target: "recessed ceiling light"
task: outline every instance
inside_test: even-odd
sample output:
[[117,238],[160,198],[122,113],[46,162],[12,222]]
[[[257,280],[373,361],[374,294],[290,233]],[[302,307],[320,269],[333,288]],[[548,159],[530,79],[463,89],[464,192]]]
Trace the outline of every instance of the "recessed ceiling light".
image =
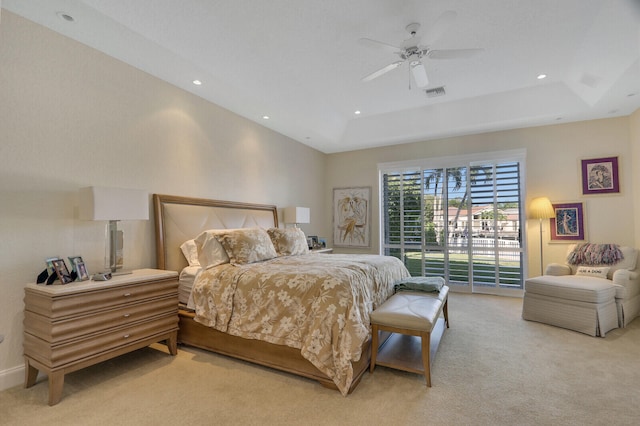
[[264,120],[268,120],[271,118],[269,116],[265,115],[262,117]]
[[361,111],[359,110],[357,110],[353,113],[356,115],[360,115],[361,113]]
[[64,12],[61,11],[56,13],[58,17],[68,22],[74,22],[75,20],[72,16],[65,12]]
[[197,80],[193,80],[193,84],[196,85],[202,85],[202,82],[201,81],[196,79]]
[[537,77],[537,79],[541,80],[546,78],[548,76],[545,74],[539,74]]

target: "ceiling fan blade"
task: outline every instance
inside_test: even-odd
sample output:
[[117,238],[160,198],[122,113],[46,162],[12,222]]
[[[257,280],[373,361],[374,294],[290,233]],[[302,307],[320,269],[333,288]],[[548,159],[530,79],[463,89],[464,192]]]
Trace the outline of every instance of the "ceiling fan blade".
[[362,79],[363,82],[367,82],[372,80],[396,68],[404,62],[402,61],[396,61],[368,75],[363,78]]
[[371,39],[365,38],[360,38],[358,41],[360,44],[365,46],[392,52],[398,52],[402,50],[402,48],[395,46],[386,43]]
[[425,67],[420,61],[413,61],[410,65],[411,72],[417,87],[422,88],[428,86],[428,79]]
[[427,56],[431,59],[451,59],[468,58],[473,56],[485,50],[481,48],[471,48],[469,49],[452,49],[436,50],[432,50],[428,51]]
[[422,38],[422,43],[426,45],[431,45],[440,38],[445,31],[450,27],[457,17],[457,13],[454,11],[447,11],[443,12]]

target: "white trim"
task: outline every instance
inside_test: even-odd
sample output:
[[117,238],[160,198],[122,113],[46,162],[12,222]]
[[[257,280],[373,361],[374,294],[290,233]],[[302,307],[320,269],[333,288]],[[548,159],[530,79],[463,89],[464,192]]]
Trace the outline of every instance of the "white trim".
[[508,150],[467,154],[453,156],[435,157],[383,163],[378,163],[378,170],[382,172],[390,170],[395,171],[399,169],[411,169],[417,167],[429,168],[433,167],[442,168],[456,167],[464,165],[477,165],[485,161],[518,161],[523,162],[526,158],[526,149],[515,149]]
[[2,391],[24,384],[25,367],[24,365],[18,366],[7,369],[0,372],[0,391]]

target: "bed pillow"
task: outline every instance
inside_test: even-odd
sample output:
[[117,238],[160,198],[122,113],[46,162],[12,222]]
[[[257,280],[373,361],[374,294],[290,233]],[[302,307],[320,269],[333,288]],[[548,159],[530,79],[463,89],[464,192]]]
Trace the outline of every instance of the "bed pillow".
[[210,230],[204,231],[194,239],[196,246],[199,263],[203,268],[208,268],[227,263],[230,261],[228,256],[225,250],[220,243],[215,237],[217,233],[230,231],[228,230],[222,229],[220,230]]
[[189,266],[200,266],[198,257],[198,253],[197,246],[194,239],[192,239],[184,242],[180,247],[181,250],[188,263]]
[[610,267],[606,267],[598,266],[600,267],[588,266],[578,266],[576,273],[576,275],[588,276],[601,278],[606,279],[609,271]]
[[285,229],[275,228],[271,228],[267,230],[278,256],[286,256],[308,254],[309,252],[307,241],[304,232],[299,228],[289,228]]
[[214,235],[225,250],[232,265],[239,265],[252,263],[271,259],[277,257],[277,253],[270,238],[268,233],[263,228],[247,228],[224,232]]

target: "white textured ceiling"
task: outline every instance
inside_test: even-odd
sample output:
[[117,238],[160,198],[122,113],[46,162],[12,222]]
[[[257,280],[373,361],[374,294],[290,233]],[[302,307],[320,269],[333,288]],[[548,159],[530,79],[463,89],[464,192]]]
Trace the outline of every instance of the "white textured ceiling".
[[[626,115],[640,108],[640,4],[635,0],[169,0],[0,0],[2,7],[99,50],[258,123],[326,153],[497,130]],[[406,64],[370,82],[361,82],[362,77],[398,59],[392,53],[363,46],[358,39],[369,38],[399,46],[408,35],[404,28],[411,22],[420,22],[423,35],[444,11],[455,10],[458,18],[431,47],[438,49],[483,48],[483,52],[469,59],[425,61],[431,87],[445,86],[446,96],[429,98],[422,89],[409,89],[410,79]],[[65,12],[76,21],[67,22],[56,12]],[[549,76],[542,81],[535,77],[542,72]],[[204,82],[200,87],[192,84],[194,78]]]

